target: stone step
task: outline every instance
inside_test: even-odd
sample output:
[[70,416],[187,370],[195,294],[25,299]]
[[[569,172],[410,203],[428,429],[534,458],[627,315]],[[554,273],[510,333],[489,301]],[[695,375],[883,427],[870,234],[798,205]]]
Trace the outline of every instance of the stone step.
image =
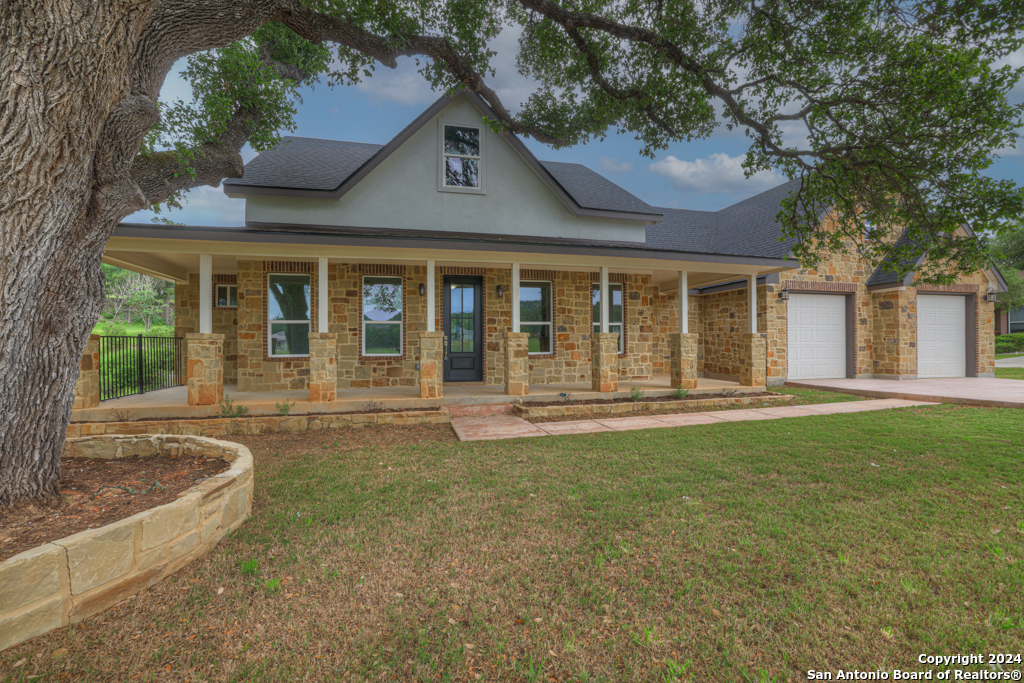
[[513,411],[512,403],[495,403],[493,404],[452,404],[448,405],[448,411],[451,417],[481,417],[495,415],[510,415]]

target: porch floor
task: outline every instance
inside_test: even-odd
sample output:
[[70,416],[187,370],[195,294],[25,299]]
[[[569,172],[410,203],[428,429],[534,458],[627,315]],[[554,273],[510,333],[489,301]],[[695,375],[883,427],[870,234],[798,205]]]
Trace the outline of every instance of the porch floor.
[[[279,412],[274,404],[286,401],[295,402],[289,413],[293,415],[359,411],[370,401],[380,402],[387,408],[399,409],[418,408],[432,408],[452,404],[475,404],[508,403],[516,399],[504,394],[504,385],[464,384],[445,384],[443,398],[421,400],[418,387],[339,388],[337,401],[322,403],[311,403],[308,390],[281,391],[239,392],[236,385],[225,385],[225,394],[238,406],[247,406],[250,415],[274,415]],[[187,406],[187,388],[181,386],[105,401],[95,408],[73,410],[71,420],[75,422],[105,422],[122,420],[186,418],[217,416],[220,406]],[[575,400],[628,397],[632,386],[639,386],[650,396],[670,395],[673,391],[667,374],[653,376],[652,380],[620,383],[620,391],[607,393],[593,392],[589,383],[576,383],[531,385],[529,396],[523,397],[524,401],[559,401],[562,393],[571,393]],[[699,378],[697,387],[690,394],[717,393],[727,388],[743,393],[761,391],[760,387],[744,387],[733,381]]]

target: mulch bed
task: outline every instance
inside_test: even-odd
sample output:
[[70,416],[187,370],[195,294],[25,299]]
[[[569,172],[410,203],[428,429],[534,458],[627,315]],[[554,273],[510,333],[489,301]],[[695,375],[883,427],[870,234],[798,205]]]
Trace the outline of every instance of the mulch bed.
[[[693,394],[681,399],[671,396],[660,396],[644,397],[635,402],[639,403],[656,403],[674,401],[702,400],[720,398],[734,398],[755,397],[776,396],[774,392],[739,392],[733,393]],[[630,398],[617,398],[615,399],[595,399],[564,401],[536,402],[522,402],[523,407],[540,407],[574,405],[600,405],[626,403],[633,403]]]
[[[58,498],[41,501],[29,501],[0,512],[0,561],[31,548],[92,528],[97,528],[151,508],[176,500],[178,494],[205,479],[225,471],[230,465],[222,460],[208,460],[202,457],[157,455],[110,460],[83,458],[65,459],[62,464]],[[137,495],[119,488],[102,488],[120,486],[141,492]],[[154,482],[159,482],[160,487],[154,487]]]
[[[221,415],[186,417],[173,417],[159,418],[147,417],[131,418],[131,409],[113,409],[111,413],[117,413],[111,422],[158,422],[181,421],[200,421],[225,419],[278,417],[282,418],[297,417],[320,418],[341,415],[423,412],[442,410],[440,406],[435,407],[397,408],[374,408],[349,411],[325,413],[299,413],[283,415],[247,413],[243,415],[235,415],[229,416]],[[72,420],[69,424],[94,424],[97,420]]]

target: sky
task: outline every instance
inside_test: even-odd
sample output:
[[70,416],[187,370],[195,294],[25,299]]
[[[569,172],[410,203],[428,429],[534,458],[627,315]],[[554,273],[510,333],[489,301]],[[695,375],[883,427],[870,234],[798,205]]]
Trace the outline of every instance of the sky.
[[[639,155],[643,145],[631,135],[611,132],[605,140],[558,151],[528,138],[523,141],[540,160],[579,163],[593,169],[653,206],[715,211],[786,181],[779,172],[760,172],[749,179],[744,176],[742,161],[751,141],[744,134],[721,127],[707,139],[672,144],[652,159]],[[403,59],[395,70],[378,66],[373,76],[354,86],[302,88],[294,132],[282,131],[285,135],[385,144],[443,93],[433,91],[417,72],[412,59]],[[214,226],[239,226],[244,224],[244,199],[228,199],[221,188],[201,187],[188,192],[183,210],[164,211],[163,216],[181,224]],[[496,74],[487,81],[512,111],[532,93],[532,83],[515,69],[516,35],[508,28],[492,44]],[[1004,149],[987,174],[1024,184],[1024,139],[1017,149]],[[178,74],[184,60],[169,74],[161,94],[162,101],[191,100],[191,88]],[[127,218],[125,222],[150,222],[155,214],[142,210]],[[1010,98],[1015,102],[1024,102],[1024,83],[1019,83]],[[1024,49],[1006,60],[1016,66],[1024,66]],[[246,163],[256,155],[249,147],[242,151]]]

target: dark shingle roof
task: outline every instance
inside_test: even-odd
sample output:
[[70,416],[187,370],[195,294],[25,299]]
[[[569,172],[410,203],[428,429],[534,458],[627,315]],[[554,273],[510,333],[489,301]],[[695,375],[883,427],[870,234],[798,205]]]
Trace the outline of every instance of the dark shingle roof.
[[619,186],[583,165],[563,162],[541,161],[540,163],[562,187],[582,208],[639,213],[656,214],[660,212]]
[[[918,262],[921,258],[920,256],[910,259],[902,259],[898,266],[894,267],[895,257],[890,256],[883,260],[870,277],[866,283],[869,287],[895,284],[901,281],[906,275]],[[896,250],[906,247],[911,242],[909,232],[904,232],[897,241],[895,245]]]
[[224,179],[224,185],[234,185],[299,189],[304,190],[334,190],[383,147],[382,145],[288,136],[284,136],[276,148],[263,153],[245,164],[244,179]]
[[716,212],[705,212],[655,207],[665,215],[663,222],[647,227],[647,245],[654,248],[712,254],[783,258],[789,254],[795,241],[791,238],[781,241],[782,225],[776,219],[783,199],[799,185],[799,181],[790,181]]

